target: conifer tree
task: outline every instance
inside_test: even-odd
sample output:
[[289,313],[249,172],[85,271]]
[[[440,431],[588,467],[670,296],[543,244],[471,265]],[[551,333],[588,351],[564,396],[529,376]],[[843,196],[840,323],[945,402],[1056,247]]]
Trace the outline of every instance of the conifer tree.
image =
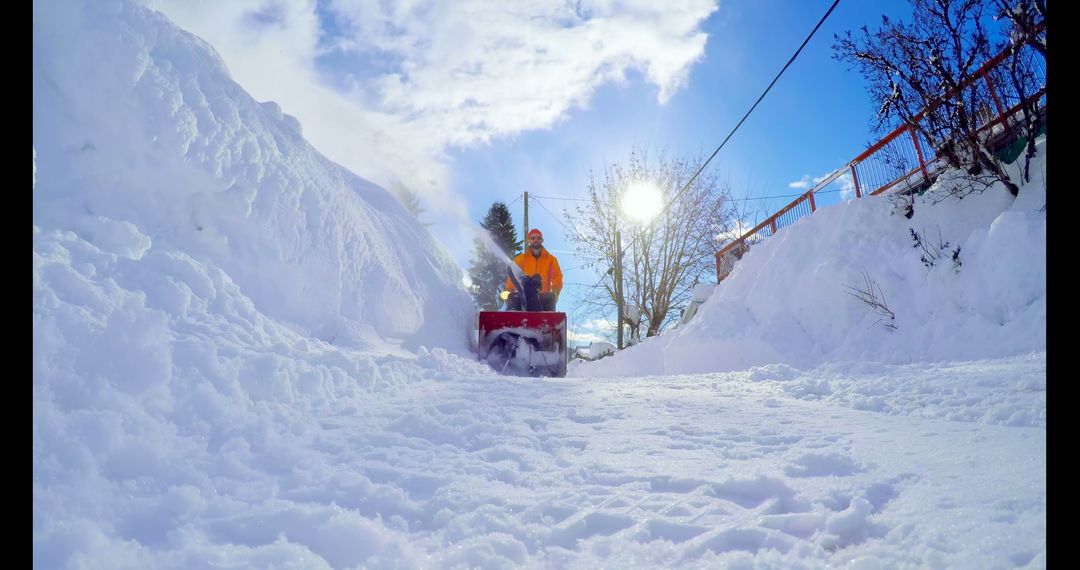
[[505,203],[495,202],[491,206],[480,225],[485,229],[498,249],[503,255],[496,255],[486,243],[479,238],[475,240],[474,252],[469,271],[472,282],[471,293],[478,310],[498,310],[503,302],[497,297],[504,285],[507,274],[507,264],[513,262],[514,254],[521,248],[523,241],[517,239],[518,232],[515,228],[510,212]]

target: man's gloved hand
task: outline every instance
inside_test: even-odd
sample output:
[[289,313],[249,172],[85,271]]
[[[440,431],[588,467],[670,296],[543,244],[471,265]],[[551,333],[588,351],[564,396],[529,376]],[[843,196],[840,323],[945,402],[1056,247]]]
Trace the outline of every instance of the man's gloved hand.
[[504,301],[506,301],[511,293],[507,290],[504,290],[499,293],[499,298]]

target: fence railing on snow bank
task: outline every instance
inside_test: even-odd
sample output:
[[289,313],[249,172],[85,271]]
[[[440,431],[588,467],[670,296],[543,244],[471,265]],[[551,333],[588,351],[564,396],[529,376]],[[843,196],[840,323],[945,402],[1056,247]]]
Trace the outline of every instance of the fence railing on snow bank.
[[[821,195],[827,192],[826,188],[839,184],[842,188],[831,191],[846,190],[854,193],[855,198],[916,189],[929,185],[943,167],[943,161],[911,125],[903,124],[845,165],[834,171],[806,192],[753,228],[716,252],[717,282],[725,278],[753,243],[773,235],[779,230],[816,211]],[[1004,81],[994,81],[993,77],[1007,58],[1009,49],[994,57],[976,71],[960,89],[987,89],[995,109],[986,108],[976,115],[984,123],[978,126],[979,131],[987,131],[993,145],[1003,146],[1014,134],[1009,119],[1021,110],[1024,105],[1036,101],[1040,102],[1041,112],[1045,112],[1046,78],[1045,59],[1034,57],[1025,58],[1032,64],[1031,71],[1042,87],[1033,95],[1025,99]],[[916,117],[917,122],[925,115],[925,111]]]

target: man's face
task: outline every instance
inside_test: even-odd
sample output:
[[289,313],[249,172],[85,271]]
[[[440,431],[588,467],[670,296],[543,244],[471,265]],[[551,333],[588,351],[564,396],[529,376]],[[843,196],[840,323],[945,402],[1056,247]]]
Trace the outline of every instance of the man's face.
[[529,247],[534,250],[538,250],[541,248],[543,241],[543,237],[539,235],[533,235],[529,236]]

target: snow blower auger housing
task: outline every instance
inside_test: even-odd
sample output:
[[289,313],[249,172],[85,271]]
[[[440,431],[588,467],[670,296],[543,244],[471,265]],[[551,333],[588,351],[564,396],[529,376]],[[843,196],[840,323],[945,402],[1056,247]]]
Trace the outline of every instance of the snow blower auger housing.
[[544,311],[538,293],[540,277],[516,276],[509,270],[510,278],[517,290],[521,306],[527,310],[481,311],[479,317],[478,359],[486,362],[498,372],[511,375],[564,377],[567,370],[568,355],[567,346],[567,323],[566,312]]

